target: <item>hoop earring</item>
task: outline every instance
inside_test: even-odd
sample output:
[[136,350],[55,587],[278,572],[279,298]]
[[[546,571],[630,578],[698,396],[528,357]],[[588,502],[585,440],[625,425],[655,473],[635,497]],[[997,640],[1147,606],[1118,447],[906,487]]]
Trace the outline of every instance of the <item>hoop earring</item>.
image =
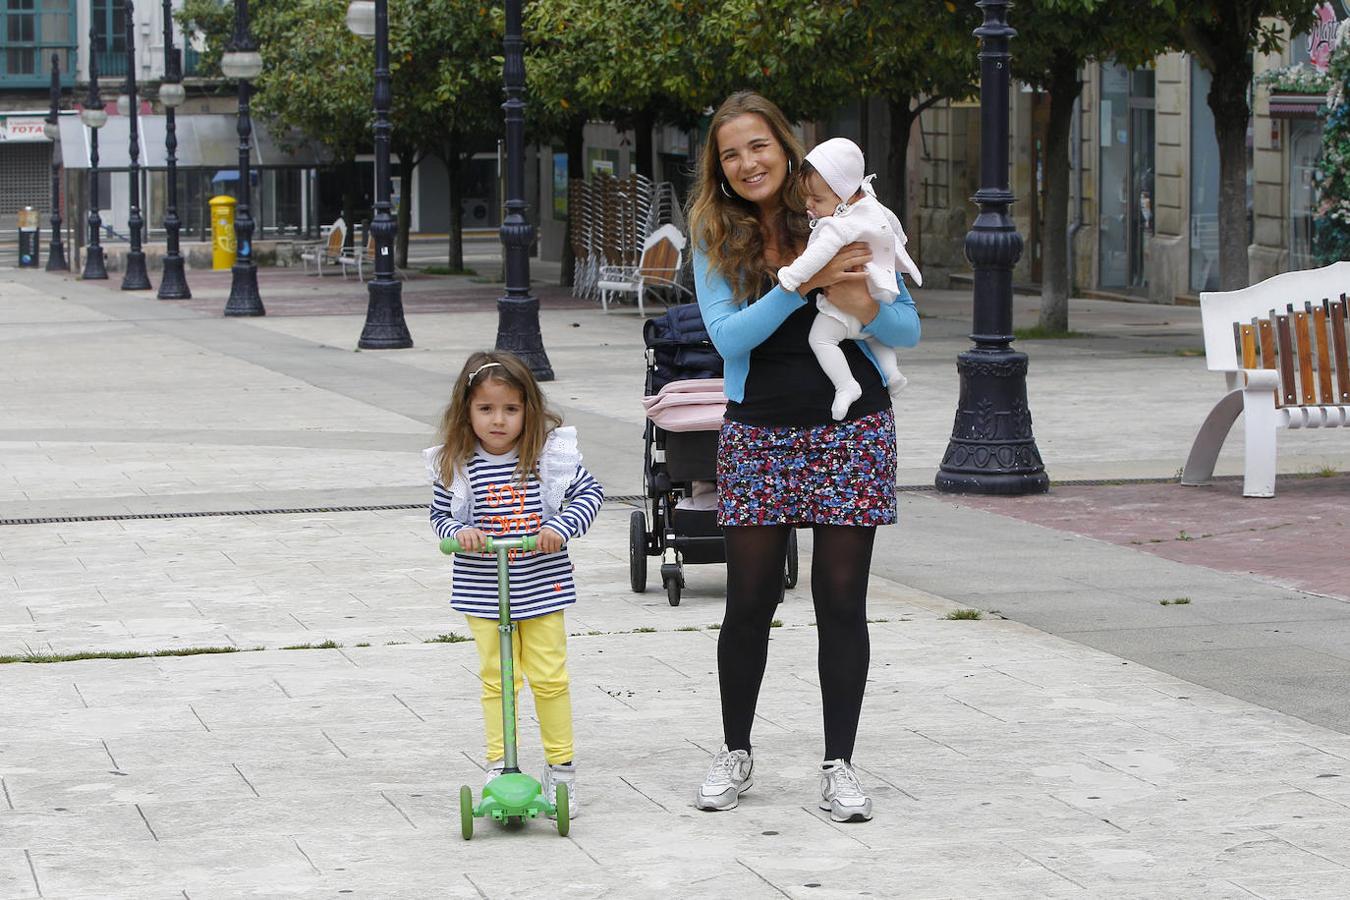
[[792,161],[790,157],[788,157],[787,162],[787,175],[791,177],[793,170],[793,166]]
[[719,186],[723,195],[729,199],[734,199],[733,195],[730,191],[725,181],[719,181]]

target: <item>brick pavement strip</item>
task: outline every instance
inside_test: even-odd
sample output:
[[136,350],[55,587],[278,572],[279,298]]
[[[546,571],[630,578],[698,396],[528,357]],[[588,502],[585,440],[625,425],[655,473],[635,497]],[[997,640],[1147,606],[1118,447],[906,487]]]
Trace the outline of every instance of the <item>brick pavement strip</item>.
[[[683,605],[627,591],[627,506],[611,502],[574,551],[584,601],[568,614],[584,811],[566,840],[538,821],[517,834],[484,825],[468,844],[457,838],[455,789],[480,783],[481,720],[472,644],[426,642],[464,627],[445,606],[446,567],[416,509],[0,525],[0,654],[234,646],[242,653],[0,666],[0,899],[217,896],[556,897],[1072,897],[1345,896],[1350,878],[1350,737],[1010,620],[948,621],[972,597],[953,587],[973,559],[943,551],[943,524],[1002,552],[1027,554],[1042,531],[927,498],[904,500],[906,525],[888,532],[872,589],[872,673],[856,759],[878,807],[871,824],[838,826],[814,808],[820,708],[813,615],[804,582],[779,609],[757,728],[757,785],[735,813],[699,814],[689,801],[717,740],[716,631],[724,589],[721,566],[690,567]],[[0,271],[0,380],[9,408],[0,429],[0,518],[380,505],[423,495],[417,459],[447,378],[467,349],[490,342],[496,320],[489,312],[419,313],[412,324],[418,349],[390,355],[348,353],[360,316],[316,314],[238,323],[68,280]],[[1075,307],[1103,340],[1038,350],[1039,389],[1081,388],[1037,414],[1047,456],[1101,477],[1126,471],[1158,476],[1175,467],[1179,425],[1214,392],[1198,388],[1138,433],[1124,454],[1114,430],[1073,420],[1109,396],[1126,371],[1169,386],[1196,361],[1163,354],[1142,367],[1129,330],[1146,324],[1162,343],[1194,341],[1184,312],[1118,305]],[[588,460],[615,495],[636,491],[639,412],[614,401],[640,384],[639,324],[631,315],[546,307],[543,317],[559,378],[549,393],[586,435]],[[912,358],[906,452],[918,461],[938,458],[951,417],[950,367],[965,326],[942,316],[924,321],[931,338]],[[1123,551],[1055,532],[1054,552],[1097,564],[1098,579],[1148,578]],[[986,591],[1038,590],[1059,582],[1014,563]],[[541,764],[528,693],[522,701],[522,758],[531,770]],[[1314,435],[1297,467],[1339,446]],[[961,298],[932,296],[932,309],[965,307]],[[341,648],[282,650],[332,640]],[[1121,603],[1113,614],[1152,621]]]

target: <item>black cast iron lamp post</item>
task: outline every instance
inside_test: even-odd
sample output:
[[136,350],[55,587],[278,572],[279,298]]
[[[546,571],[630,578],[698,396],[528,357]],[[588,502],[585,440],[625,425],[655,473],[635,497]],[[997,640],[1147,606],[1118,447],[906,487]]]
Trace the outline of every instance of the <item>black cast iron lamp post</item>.
[[346,22],[350,30],[362,37],[375,39],[374,135],[376,200],[371,228],[375,246],[374,274],[368,285],[368,309],[358,347],[364,349],[399,349],[412,347],[413,342],[405,320],[401,297],[401,285],[395,278],[393,252],[396,224],[390,213],[391,203],[390,128],[391,78],[389,69],[387,0],[354,0],[349,5]]
[[61,225],[60,204],[61,197],[60,186],[60,138],[59,115],[60,89],[59,76],[59,54],[53,53],[51,58],[52,64],[50,94],[50,113],[44,128],[44,134],[52,143],[52,160],[51,164],[52,184],[51,242],[45,271],[69,271],[69,265],[66,258],[60,232]]
[[107,114],[103,107],[98,86],[97,58],[100,45],[95,27],[91,24],[90,33],[89,78],[88,92],[80,117],[83,124],[90,129],[89,208],[87,223],[89,235],[82,277],[87,280],[108,279],[103,249],[100,244],[101,218],[99,214],[99,173],[98,130],[107,122]]
[[177,145],[175,111],[186,99],[186,93],[181,83],[180,52],[174,47],[173,34],[172,0],[163,0],[165,76],[159,90],[159,98],[165,109],[166,122],[167,200],[164,218],[166,245],[161,283],[157,295],[158,299],[189,299],[191,295],[185,276],[184,260],[180,252],[180,221],[177,214],[176,153]]
[[529,293],[529,249],[534,239],[534,229],[525,218],[524,183],[524,108],[525,71],[523,53],[521,0],[505,0],[504,62],[503,73],[506,98],[504,103],[507,159],[507,192],[506,215],[499,232],[504,246],[506,294],[498,300],[499,318],[495,349],[511,352],[520,357],[540,381],[552,381],[554,374],[543,346],[539,320],[539,301]]
[[1012,273],[1024,245],[1007,210],[1014,198],[1008,185],[1010,55],[1007,41],[1017,33],[1007,23],[1008,0],[978,0],[986,19],[974,34],[981,39],[981,186],[973,199],[981,209],[965,242],[965,252],[974,269],[972,349],[958,355],[960,391],[952,435],[935,481],[937,489],[944,492],[1013,495],[1047,492],[1048,480],[1033,434],[1026,390],[1027,355],[1012,350]]
[[258,289],[257,272],[253,257],[252,240],[254,225],[250,209],[250,177],[249,164],[251,125],[249,108],[250,82],[262,72],[263,63],[248,28],[247,0],[236,0],[234,31],[230,44],[221,61],[223,75],[239,81],[237,132],[239,136],[239,192],[235,223],[237,254],[233,267],[230,293],[224,312],[225,316],[263,316],[265,312]]
[[148,277],[142,243],[142,232],[145,225],[140,205],[141,184],[140,179],[138,119],[139,115],[136,78],[134,0],[125,0],[125,30],[127,65],[125,92],[118,100],[118,112],[128,117],[129,137],[129,206],[128,228],[130,236],[130,246],[126,259],[122,290],[148,290],[152,288]]

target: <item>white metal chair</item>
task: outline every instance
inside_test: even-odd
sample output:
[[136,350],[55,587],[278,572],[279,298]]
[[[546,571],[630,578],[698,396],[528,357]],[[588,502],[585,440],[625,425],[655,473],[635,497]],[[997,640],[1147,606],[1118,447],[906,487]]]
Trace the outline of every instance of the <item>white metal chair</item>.
[[607,313],[611,294],[635,294],[639,316],[645,316],[644,296],[650,288],[670,289],[692,296],[691,291],[676,280],[683,261],[683,251],[686,239],[674,225],[666,224],[652,232],[643,242],[640,260],[636,266],[609,265],[601,267],[597,287],[599,291],[603,310]]
[[338,264],[342,255],[346,231],[345,221],[340,216],[327,230],[326,236],[322,240],[303,245],[299,254],[303,269],[307,272],[310,264],[313,263],[317,274],[322,277],[324,264]]

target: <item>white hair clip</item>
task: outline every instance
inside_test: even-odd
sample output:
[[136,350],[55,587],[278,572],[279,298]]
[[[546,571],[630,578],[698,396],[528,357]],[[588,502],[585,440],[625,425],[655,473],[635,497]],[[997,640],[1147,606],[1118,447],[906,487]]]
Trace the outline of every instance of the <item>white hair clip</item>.
[[485,369],[493,367],[500,367],[502,363],[496,362],[489,362],[480,366],[469,375],[467,381],[467,386],[472,386],[475,378]]

